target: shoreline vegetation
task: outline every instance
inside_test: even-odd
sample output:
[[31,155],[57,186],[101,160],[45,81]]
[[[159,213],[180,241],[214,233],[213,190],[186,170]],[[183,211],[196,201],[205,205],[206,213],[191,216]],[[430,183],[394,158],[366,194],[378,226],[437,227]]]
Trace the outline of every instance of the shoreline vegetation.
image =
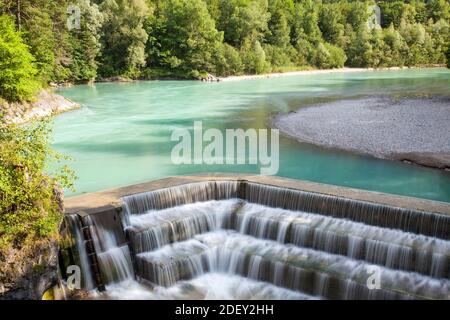
[[67,82],[63,83],[53,83],[52,88],[59,88],[70,87],[78,85],[93,85],[97,83],[126,83],[152,81],[191,81],[214,82],[224,82],[248,80],[266,79],[306,75],[342,73],[350,73],[378,71],[393,71],[419,69],[437,69],[447,67],[443,64],[436,64],[434,65],[412,66],[398,66],[375,68],[370,67],[364,68],[357,68],[347,67],[328,69],[317,69],[311,68],[278,72],[273,72],[261,74],[254,74],[232,75],[224,77],[216,76],[212,74],[207,74],[203,77],[198,78],[176,77],[170,77],[131,79],[133,78],[120,77],[100,78],[90,82],[76,83]]
[[[0,64],[0,97],[8,102],[29,101],[39,89],[55,83],[88,83],[99,80],[130,81],[127,79],[203,79],[211,81],[266,77],[269,73],[273,78],[280,72],[307,69],[372,68],[407,67],[449,64],[450,4],[444,0],[387,1],[383,0],[322,0],[135,0],[131,1],[121,0],[31,0],[9,1],[0,3],[0,59],[15,62]],[[73,6],[79,11],[79,17],[68,14],[67,8]],[[379,7],[381,17],[377,16],[375,5]]]
[[[435,65],[413,66],[409,67],[403,66],[398,66],[375,68],[370,67],[362,68],[357,68],[347,67],[327,69],[318,69],[310,68],[280,72],[274,72],[259,74],[230,75],[223,77],[211,74],[207,74],[204,76],[199,78],[173,77],[167,77],[144,79],[134,79],[122,77],[116,77],[100,79],[89,83],[84,83],[84,84],[107,83],[121,82],[156,81],[183,81],[196,80],[206,82],[224,82],[248,80],[252,80],[293,76],[324,74],[341,73],[361,72],[378,71],[390,71],[403,70],[418,69],[422,68],[426,69],[437,68],[445,68],[445,64]],[[75,83],[64,83],[55,85],[55,86],[60,87],[79,85]]]

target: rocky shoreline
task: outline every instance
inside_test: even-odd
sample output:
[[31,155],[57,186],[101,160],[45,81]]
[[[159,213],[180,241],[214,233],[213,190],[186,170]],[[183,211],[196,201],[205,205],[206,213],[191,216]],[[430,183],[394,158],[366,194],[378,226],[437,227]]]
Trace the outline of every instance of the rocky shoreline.
[[0,102],[0,113],[4,115],[4,119],[9,123],[20,124],[26,123],[32,120],[58,114],[79,108],[80,105],[68,99],[56,94],[50,90],[41,90],[32,102],[15,102],[11,103],[5,102]]
[[0,300],[41,300],[44,292],[58,283],[58,274],[57,270],[58,258],[58,245],[56,241],[44,241],[41,243],[36,243],[25,248],[17,249],[11,248],[3,261],[0,261],[0,266],[2,273],[0,276]]
[[272,123],[284,134],[300,141],[317,145],[321,147],[339,149],[384,159],[396,160],[428,167],[450,170],[450,97],[414,98],[395,99],[388,97],[369,97],[359,99],[339,101],[303,108],[293,113],[277,116]]

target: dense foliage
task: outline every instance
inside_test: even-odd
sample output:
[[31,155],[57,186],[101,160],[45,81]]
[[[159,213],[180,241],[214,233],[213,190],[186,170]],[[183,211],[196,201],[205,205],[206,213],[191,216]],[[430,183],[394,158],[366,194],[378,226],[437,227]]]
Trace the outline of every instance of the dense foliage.
[[33,64],[34,59],[28,50],[21,37],[20,33],[16,32],[13,21],[8,16],[0,16],[0,97],[11,101],[27,99],[32,96],[38,84],[34,81],[34,77],[37,71]]
[[[23,81],[25,74],[44,83],[90,81],[99,77],[123,76],[132,78],[173,77],[200,77],[207,72],[221,76],[249,73],[259,73],[312,68],[416,66],[446,64],[450,33],[449,29],[450,3],[446,0],[368,0],[364,1],[346,0],[68,0],[4,0],[0,5],[1,22],[0,27],[0,64],[3,69],[8,56],[14,56],[17,63],[7,65],[8,71],[0,73],[10,81],[2,80],[1,96],[9,100],[28,98],[30,90]],[[66,20],[75,19],[72,3],[80,11],[80,21],[76,28],[68,28]],[[381,8],[381,26],[374,21],[374,4]],[[14,31],[7,17],[16,22]]]
[[70,187],[73,174],[68,168],[62,167],[50,177],[45,171],[48,161],[60,161],[62,157],[51,150],[49,144],[49,128],[46,120],[23,127],[23,126],[10,125],[0,122],[0,263],[9,250],[18,249],[37,240],[50,239],[55,236],[62,216],[61,209],[58,202],[58,189],[64,187]]

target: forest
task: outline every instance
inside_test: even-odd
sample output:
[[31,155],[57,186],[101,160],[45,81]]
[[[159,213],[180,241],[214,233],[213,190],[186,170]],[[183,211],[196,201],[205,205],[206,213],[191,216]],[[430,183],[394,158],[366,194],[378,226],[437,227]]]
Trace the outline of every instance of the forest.
[[[372,1],[328,0],[78,0],[5,0],[0,3],[0,97],[8,101],[29,100],[37,90],[52,83],[82,83],[115,77],[138,79],[160,79],[164,78],[191,79],[201,78],[208,73],[218,76],[267,73],[317,68],[362,67],[425,66],[445,64],[448,56],[450,3],[446,0]],[[381,27],[373,21],[375,4],[381,9]]]

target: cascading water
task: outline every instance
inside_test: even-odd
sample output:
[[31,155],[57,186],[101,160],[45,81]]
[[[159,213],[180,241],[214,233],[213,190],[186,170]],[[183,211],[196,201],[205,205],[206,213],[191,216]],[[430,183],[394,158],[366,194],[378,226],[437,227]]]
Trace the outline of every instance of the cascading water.
[[86,224],[89,226],[90,232],[97,257],[100,270],[103,280],[106,284],[128,280],[133,278],[134,274],[130,252],[127,244],[119,245],[117,240],[113,232],[106,230],[101,226],[95,223],[95,222],[89,215],[85,219],[87,220]]
[[67,226],[70,232],[73,236],[74,244],[76,248],[76,254],[71,256],[78,257],[78,261],[72,261],[66,264],[74,264],[80,266],[81,270],[82,280],[82,284],[85,289],[90,290],[95,288],[94,282],[91,271],[90,263],[88,258],[88,254],[86,250],[86,240],[82,231],[82,226],[80,220],[78,216],[74,214],[69,214],[71,215],[66,215],[65,220]]
[[[109,284],[107,293],[111,299],[127,292],[134,298],[239,298],[246,297],[304,299],[450,299],[450,240],[449,230],[450,217],[429,213],[395,208],[334,197],[234,181],[197,183],[170,188],[124,198],[124,211],[122,215],[129,246],[117,244],[112,233],[88,220],[103,277]],[[230,278],[229,291],[223,290],[212,279],[219,281]],[[368,282],[375,271],[379,286],[372,288]],[[133,280],[135,276],[141,285]],[[258,296],[257,292],[266,292]]]
[[[170,286],[181,280],[190,279],[209,272],[234,274],[257,280],[269,282],[274,284],[327,298],[343,298],[350,294],[346,291],[352,289],[364,290],[368,277],[368,271],[372,265],[363,261],[350,259],[346,257],[298,247],[290,245],[283,245],[274,241],[260,240],[230,231],[218,231],[211,233],[198,235],[193,239],[167,246],[155,251],[139,254],[137,258],[137,271],[140,276],[159,285]],[[408,273],[379,267],[381,288],[374,292],[376,298],[427,298],[442,299],[449,298],[450,284],[448,280],[442,279],[435,279],[414,273]],[[329,293],[330,286],[342,286],[343,281],[353,281],[357,285],[338,292]],[[370,295],[370,290],[366,289],[366,295]],[[301,281],[290,281],[297,278]]]

